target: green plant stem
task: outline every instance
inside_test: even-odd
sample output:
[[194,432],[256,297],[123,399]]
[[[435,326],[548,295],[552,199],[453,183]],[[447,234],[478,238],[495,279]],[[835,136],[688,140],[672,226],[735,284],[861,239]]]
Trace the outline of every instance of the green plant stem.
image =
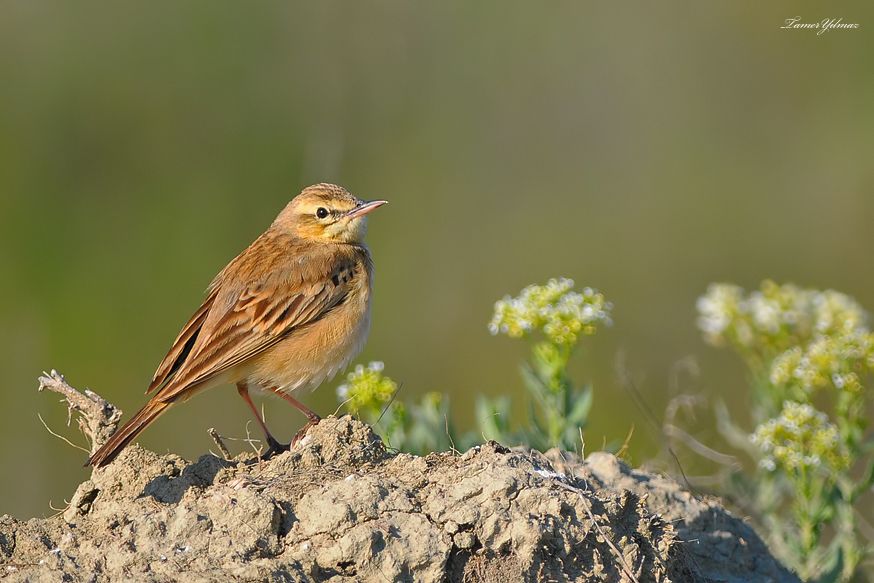
[[796,520],[799,528],[800,544],[799,562],[802,578],[807,579],[813,575],[812,555],[818,543],[817,528],[812,510],[813,503],[812,488],[808,476],[808,472],[802,467],[795,478],[795,489],[799,496],[796,500],[795,507]]
[[573,352],[573,346],[548,342],[542,342],[534,345],[530,369],[536,377],[537,383],[546,390],[533,389],[541,404],[546,432],[546,442],[549,447],[561,447],[568,448],[574,445],[565,443],[564,437],[567,432],[568,416],[572,403],[573,393],[567,373],[567,366]]

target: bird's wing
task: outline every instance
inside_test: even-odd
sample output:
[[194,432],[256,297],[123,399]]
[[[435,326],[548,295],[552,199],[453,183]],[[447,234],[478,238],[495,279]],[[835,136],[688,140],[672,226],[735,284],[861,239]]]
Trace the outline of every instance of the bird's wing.
[[179,369],[188,357],[195,344],[208,315],[217,294],[214,290],[210,290],[207,298],[181,330],[167,354],[159,365],[147,390],[147,394],[167,384],[173,376]]
[[317,320],[345,300],[351,289],[355,262],[350,257],[336,258],[332,261],[316,257],[287,263],[287,267],[267,271],[249,280],[245,285],[227,289],[230,284],[221,284],[211,287],[212,294],[184,329],[159,368],[153,383],[154,387],[162,386],[153,399],[172,402],[190,387],[208,380],[257,355],[275,344],[295,329]]

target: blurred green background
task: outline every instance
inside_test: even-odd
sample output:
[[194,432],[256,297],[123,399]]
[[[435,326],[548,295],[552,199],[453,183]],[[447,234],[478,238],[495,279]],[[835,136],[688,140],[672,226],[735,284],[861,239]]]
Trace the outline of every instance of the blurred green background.
[[[76,429],[65,430],[66,412],[53,394],[37,394],[35,377],[44,369],[60,369],[74,386],[93,388],[131,414],[141,405],[152,372],[215,273],[267,226],[283,205],[307,183],[336,181],[360,196],[392,201],[371,218],[369,242],[377,265],[373,332],[361,361],[384,359],[387,373],[403,383],[402,399],[435,389],[448,393],[459,428],[472,429],[475,393],[524,395],[516,364],[528,353],[524,343],[487,334],[493,301],[528,284],[563,275],[603,290],[615,305],[615,326],[585,341],[573,373],[595,384],[595,406],[586,441],[620,440],[636,425],[631,452],[636,464],[657,452],[657,443],[615,374],[618,353],[657,417],[664,408],[677,363],[693,356],[702,373],[679,387],[728,399],[737,410],[745,404],[743,369],[730,354],[705,347],[695,327],[695,300],[712,280],[754,286],[764,278],[843,290],[874,309],[874,232],[874,10],[870,3],[681,3],[631,6],[575,2],[183,3],[45,3],[20,0],[0,4],[0,366],[3,372],[0,433],[0,510],[21,518],[52,513],[87,475],[82,454],[48,434],[36,417],[40,412],[51,427],[84,444]],[[145,446],[193,457],[213,447],[205,429],[242,437],[251,415],[230,386],[176,408],[141,436]],[[781,31],[783,19],[798,15],[809,21],[836,16],[863,25],[858,31]],[[295,410],[270,400],[267,414],[278,435],[289,438],[304,421]],[[336,408],[335,381],[305,399],[324,415]]]

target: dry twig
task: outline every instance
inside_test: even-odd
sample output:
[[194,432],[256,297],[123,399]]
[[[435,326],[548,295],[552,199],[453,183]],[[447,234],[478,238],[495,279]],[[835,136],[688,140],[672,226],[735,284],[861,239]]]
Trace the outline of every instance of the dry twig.
[[80,428],[91,442],[91,454],[95,451],[115,432],[122,415],[122,411],[104,399],[99,395],[87,389],[81,392],[69,385],[61,374],[54,369],[39,377],[39,391],[46,389],[60,394],[67,403],[68,409],[68,426],[71,419],[73,410],[79,413],[78,422]]
[[208,433],[215,443],[219,449],[224,459],[228,461],[232,459],[232,457],[229,451],[223,441],[222,437],[215,428],[209,428]]

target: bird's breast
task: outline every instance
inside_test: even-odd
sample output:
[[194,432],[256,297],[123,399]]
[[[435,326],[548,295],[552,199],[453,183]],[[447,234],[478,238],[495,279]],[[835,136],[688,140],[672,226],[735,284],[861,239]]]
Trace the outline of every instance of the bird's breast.
[[363,348],[370,328],[370,285],[368,276],[354,286],[343,302],[316,320],[290,332],[286,337],[258,358],[250,370],[249,381],[265,388],[277,387],[288,392],[304,389],[315,389],[324,381],[329,380],[346,367]]

